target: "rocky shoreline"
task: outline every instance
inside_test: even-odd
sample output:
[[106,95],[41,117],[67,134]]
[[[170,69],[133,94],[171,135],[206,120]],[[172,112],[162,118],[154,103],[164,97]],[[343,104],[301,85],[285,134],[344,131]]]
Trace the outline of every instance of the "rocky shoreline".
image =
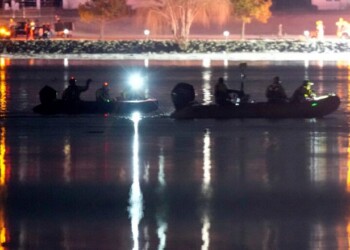
[[326,54],[331,53],[335,54],[340,53],[350,53],[350,41],[344,40],[330,40],[320,41],[312,39],[309,40],[272,40],[222,41],[209,40],[207,41],[198,40],[189,42],[186,48],[180,46],[176,42],[170,41],[137,40],[129,41],[102,41],[80,40],[37,40],[29,41],[7,40],[0,41],[0,51],[2,51],[2,55],[45,55],[49,54],[63,55],[68,54],[73,55],[88,54],[92,55],[97,54],[145,54],[187,54],[220,53],[313,53]]

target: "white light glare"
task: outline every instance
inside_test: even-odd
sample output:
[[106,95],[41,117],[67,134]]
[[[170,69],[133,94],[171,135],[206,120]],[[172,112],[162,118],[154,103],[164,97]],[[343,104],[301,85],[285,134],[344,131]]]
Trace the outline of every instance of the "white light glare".
[[143,85],[143,78],[138,74],[133,74],[135,75],[131,75],[129,79],[129,83],[132,87],[132,88],[136,90],[141,88]]
[[134,112],[135,113],[132,113],[131,119],[136,125],[141,119],[141,114],[138,112]]
[[68,58],[64,58],[63,63],[64,67],[68,67],[69,65],[69,59]]
[[210,68],[211,62],[210,58],[203,58],[202,65],[204,68]]

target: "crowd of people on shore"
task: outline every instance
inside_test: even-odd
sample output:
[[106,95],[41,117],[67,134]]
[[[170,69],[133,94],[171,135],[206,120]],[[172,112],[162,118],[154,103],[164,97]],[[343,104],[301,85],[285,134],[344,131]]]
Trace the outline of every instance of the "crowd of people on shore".
[[26,40],[45,39],[49,39],[54,36],[57,37],[70,37],[74,26],[72,22],[63,22],[60,17],[56,14],[54,23],[48,22],[40,22],[39,19],[28,19],[18,18],[20,19],[10,18],[9,20],[8,27],[7,27],[11,34],[9,38],[16,38],[22,35]]

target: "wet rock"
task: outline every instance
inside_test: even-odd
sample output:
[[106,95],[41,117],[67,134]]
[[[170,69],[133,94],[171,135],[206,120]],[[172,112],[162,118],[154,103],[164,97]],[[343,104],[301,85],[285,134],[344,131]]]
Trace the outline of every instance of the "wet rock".
[[311,39],[309,40],[273,40],[221,41],[202,41],[196,40],[188,42],[187,46],[181,46],[173,41],[160,41],[144,40],[122,41],[98,41],[58,40],[11,41],[0,41],[0,51],[9,54],[25,54],[29,55],[38,54],[81,54],[85,53],[90,54],[122,54],[155,53],[218,53],[225,52],[229,53],[242,52],[281,52],[285,53],[290,52],[311,53],[309,52],[327,53],[334,52],[332,53],[350,52],[349,42],[345,40],[341,41],[320,41]]

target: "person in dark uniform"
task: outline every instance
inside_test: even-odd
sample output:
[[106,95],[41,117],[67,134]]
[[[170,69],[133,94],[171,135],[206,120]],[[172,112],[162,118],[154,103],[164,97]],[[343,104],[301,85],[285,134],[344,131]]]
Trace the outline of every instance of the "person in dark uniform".
[[99,102],[111,102],[112,100],[109,93],[109,86],[108,82],[104,82],[102,86],[98,89],[96,91],[96,101]]
[[265,94],[267,98],[269,103],[284,103],[288,101],[288,98],[284,89],[278,76],[277,76],[273,78],[273,82],[267,87],[266,92]]
[[69,103],[74,103],[80,101],[80,94],[85,91],[87,91],[92,80],[90,79],[87,80],[85,86],[80,86],[76,85],[76,79],[73,77],[71,77],[69,81],[69,86],[63,91],[62,98],[63,101]]
[[226,84],[225,85],[224,80],[221,76],[218,80],[217,84],[215,86],[215,94],[214,92],[215,98],[215,103],[219,105],[227,105],[232,104],[232,101],[231,94],[236,92],[233,90],[228,88]]

